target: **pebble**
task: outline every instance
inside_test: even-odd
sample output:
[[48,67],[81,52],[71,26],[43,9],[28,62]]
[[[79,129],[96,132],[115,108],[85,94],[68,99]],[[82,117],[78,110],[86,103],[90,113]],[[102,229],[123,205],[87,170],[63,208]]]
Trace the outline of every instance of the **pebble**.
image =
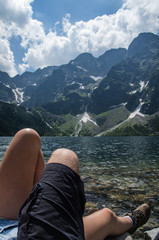
[[145,232],[145,240],[159,240],[159,236],[158,234],[158,237],[156,237],[158,233],[159,234],[159,229],[159,228],[155,228],[151,230]]

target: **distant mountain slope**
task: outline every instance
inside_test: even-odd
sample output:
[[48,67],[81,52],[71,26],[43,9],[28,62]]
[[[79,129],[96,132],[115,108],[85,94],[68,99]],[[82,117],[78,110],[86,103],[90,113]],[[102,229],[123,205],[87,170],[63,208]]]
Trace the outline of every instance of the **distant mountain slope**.
[[114,106],[122,104],[126,104],[126,106],[131,112],[142,103],[141,113],[150,114],[157,112],[159,109],[159,44],[159,37],[150,33],[144,34],[139,35],[131,44],[128,50],[128,58],[112,68],[109,72],[106,78],[102,80],[97,89],[95,89],[91,97],[90,103],[88,107],[88,111],[98,114],[104,111],[106,111]]
[[102,76],[104,77],[108,73],[112,66],[116,65],[117,64],[121,61],[127,58],[127,50],[123,48],[118,48],[120,49],[112,49],[107,51],[102,55],[97,58],[93,57],[93,55],[89,53],[83,53],[78,56],[78,57],[71,61],[69,62],[72,64],[77,67],[80,67],[84,69],[90,75],[97,76]]
[[[159,44],[159,36],[152,33],[140,33],[139,36],[134,39],[129,46],[128,50],[128,54],[130,58],[131,57],[135,56],[139,58],[145,55],[150,55],[150,54],[154,55],[158,54]],[[157,53],[156,51],[157,49]]]
[[34,115],[30,112],[30,113],[23,107],[18,107],[14,105],[1,102],[0,103],[0,136],[12,136],[19,130],[23,128],[29,128],[27,127],[33,128],[37,131],[38,131],[40,135],[53,135],[54,133],[53,129],[50,129],[50,127],[48,127],[46,123],[36,116]]
[[60,100],[67,93],[69,88],[70,88],[69,94],[73,90],[81,95],[90,95],[95,87],[97,87],[102,78],[106,75],[112,66],[118,63],[122,60],[126,58],[127,54],[127,49],[119,49],[113,49],[105,53],[98,58],[93,57],[90,53],[84,53],[80,55],[69,63],[58,67],[48,67],[43,69],[39,69],[33,73],[29,72],[26,72],[21,75],[22,76],[18,75],[13,78],[11,78],[5,73],[0,72],[0,82],[5,85],[8,89],[3,90],[3,92],[0,97],[0,100],[4,101],[5,97],[2,94],[6,95],[8,91],[13,91],[13,98],[9,98],[7,102],[13,103],[19,105],[21,104],[28,107],[35,107],[40,106],[51,101]]
[[38,85],[42,83],[45,79],[46,77],[50,76],[53,72],[55,70],[59,67],[56,66],[49,66],[42,69],[38,69],[34,72],[25,72],[21,75],[17,75],[11,79],[17,88],[23,88],[34,85]]

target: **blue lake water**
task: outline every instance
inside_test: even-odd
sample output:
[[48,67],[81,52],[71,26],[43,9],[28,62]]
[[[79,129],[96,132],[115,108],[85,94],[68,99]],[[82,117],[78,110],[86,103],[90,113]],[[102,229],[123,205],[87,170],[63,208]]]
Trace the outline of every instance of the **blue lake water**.
[[[81,137],[42,137],[42,148],[44,156],[46,162],[49,158],[52,152],[53,151],[58,148],[69,148],[76,152],[80,161],[80,169],[81,177],[84,179],[87,202],[88,202],[86,206],[87,213],[106,206],[112,208],[118,215],[137,206],[143,202],[146,202],[150,204],[152,209],[152,215],[148,225],[149,228],[159,226],[159,137]],[[0,137],[0,160],[2,160],[4,154],[11,140],[11,137]]]

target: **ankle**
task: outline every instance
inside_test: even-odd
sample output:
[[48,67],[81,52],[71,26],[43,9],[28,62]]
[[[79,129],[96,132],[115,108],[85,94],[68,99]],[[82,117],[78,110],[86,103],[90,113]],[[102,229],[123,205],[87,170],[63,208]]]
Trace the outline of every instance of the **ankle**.
[[133,221],[131,217],[129,216],[124,216],[124,218],[125,218],[129,221],[130,225],[129,230],[133,225]]

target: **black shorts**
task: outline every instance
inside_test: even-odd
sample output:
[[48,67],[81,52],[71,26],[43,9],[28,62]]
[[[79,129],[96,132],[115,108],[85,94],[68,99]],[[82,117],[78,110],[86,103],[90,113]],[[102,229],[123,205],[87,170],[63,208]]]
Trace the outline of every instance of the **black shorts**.
[[83,221],[82,219],[84,211],[85,202],[84,187],[83,183],[78,175],[72,170],[64,165],[56,163],[47,164],[39,182],[34,188],[28,199],[23,206],[20,212],[18,234],[17,240],[27,240],[25,239],[34,240],[32,239],[41,240],[69,240],[84,240],[84,234]]

